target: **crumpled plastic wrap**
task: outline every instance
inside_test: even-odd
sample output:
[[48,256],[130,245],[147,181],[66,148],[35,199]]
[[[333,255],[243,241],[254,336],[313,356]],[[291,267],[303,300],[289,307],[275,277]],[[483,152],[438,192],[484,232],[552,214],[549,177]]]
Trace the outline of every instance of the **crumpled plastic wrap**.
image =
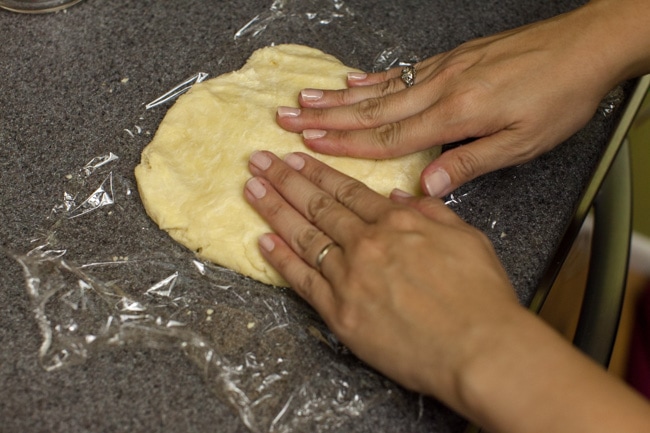
[[[40,245],[24,256],[16,257],[24,270],[27,292],[33,302],[33,309],[43,340],[38,354],[44,369],[52,370],[83,361],[95,352],[114,346],[132,346],[182,350],[197,366],[214,392],[236,410],[245,424],[254,432],[329,431],[349,418],[361,415],[371,406],[399,394],[397,387],[365,366],[347,351],[328,330],[310,308],[286,289],[237,284],[237,275],[215,265],[194,260],[184,265],[157,254],[150,257],[113,257],[111,261],[79,264],[66,260],[66,250],[48,249],[47,245]],[[310,352],[320,356],[305,357]]]
[[[213,264],[191,258],[182,248],[157,251],[120,251],[120,241],[94,238],[122,208],[141,206],[134,193],[136,186],[114,169],[121,163],[118,150],[79,163],[66,178],[65,189],[51,209],[47,229],[36,229],[30,252],[14,256],[23,268],[26,288],[42,338],[38,356],[44,369],[49,371],[83,362],[97,352],[116,346],[144,347],[180,350],[194,362],[217,397],[231,405],[252,432],[330,432],[386,403],[403,422],[404,431],[429,431],[420,423],[425,409],[422,397],[407,392],[360,362],[340,343],[311,308],[289,289],[268,287]],[[320,1],[274,0],[269,8],[246,22],[232,35],[235,42],[261,38],[275,25],[326,26],[335,21],[356,19],[355,13],[340,0]],[[379,47],[371,65],[376,71],[395,66],[401,61],[418,61],[418,56],[392,41],[398,40],[384,31],[365,27],[358,32],[367,36],[369,45]],[[146,113],[165,106],[209,74],[202,72],[186,79],[143,106]],[[134,126],[123,131],[144,145],[156,129],[140,126],[148,121],[142,113]],[[602,115],[610,115],[621,101],[620,93],[612,92],[600,107]],[[448,206],[460,205],[471,189],[449,197]],[[489,226],[494,230],[503,230],[496,219]],[[435,417],[456,417],[449,411]],[[83,231],[76,225],[84,221]],[[142,209],[142,221],[148,220]]]
[[[121,214],[122,209],[140,206],[135,185],[121,173],[131,172],[134,167],[122,167],[118,149],[70,167],[63,190],[47,217],[48,228],[35,229],[31,251],[13,256],[23,268],[26,288],[42,338],[38,356],[43,368],[50,371],[78,364],[100,351],[122,346],[180,350],[194,362],[215,394],[235,410],[244,424],[253,432],[332,431],[386,402],[405,420],[404,427],[417,425],[422,416],[422,398],[402,389],[358,360],[341,344],[312,309],[289,289],[266,286],[213,264],[197,260],[187,251],[122,251],[120,239],[108,239],[102,235]],[[234,34],[235,41],[261,37],[270,26],[283,25],[287,20],[324,27],[333,21],[354,17],[354,13],[340,0],[322,2],[310,1],[275,0],[268,10],[255,16]],[[145,105],[133,126],[122,131],[144,145],[153,135],[155,125],[146,126],[146,113],[167,106],[194,84],[207,78],[209,73],[201,72],[188,78],[179,77],[179,84]],[[373,66],[379,70],[394,65],[406,51],[402,46],[392,46],[377,53]],[[142,209],[142,221],[148,220]]]
[[374,406],[392,400],[407,413],[401,412],[410,422],[418,423],[417,410],[408,414],[412,396],[362,363],[341,344],[312,309],[288,288],[269,287],[211,263],[199,261],[186,252],[140,251],[111,256],[100,252],[101,261],[79,261],[94,254],[66,248],[80,221],[86,218],[86,244],[102,247],[91,235],[102,230],[119,207],[140,206],[131,184],[117,174],[120,158],[111,152],[92,159],[67,178],[67,190],[62,192],[62,202],[53,206],[49,219],[52,223],[49,229],[38,232],[33,240],[34,248],[25,254],[14,256],[23,268],[25,285],[42,338],[38,356],[43,368],[50,371],[80,363],[97,352],[119,346],[180,350],[194,362],[215,394],[234,408],[245,425],[253,432],[332,431],[352,418],[358,417]]

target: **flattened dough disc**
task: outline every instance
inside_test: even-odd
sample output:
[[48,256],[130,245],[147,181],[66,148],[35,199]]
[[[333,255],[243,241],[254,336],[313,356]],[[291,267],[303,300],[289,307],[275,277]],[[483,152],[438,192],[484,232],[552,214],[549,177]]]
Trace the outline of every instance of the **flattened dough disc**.
[[149,145],[143,150],[141,163],[134,169],[140,194],[148,215],[174,239],[194,251],[201,257],[267,284],[286,286],[286,281],[262,258],[256,241],[262,233],[270,231],[269,227],[248,204],[243,197],[244,183],[251,176],[247,169],[249,156],[254,150],[266,149],[282,155],[299,150],[313,155],[339,170],[362,181],[385,196],[396,187],[415,194],[419,193],[419,175],[422,169],[439,154],[437,148],[396,159],[379,161],[327,156],[311,152],[304,145],[300,135],[282,130],[275,121],[277,106],[296,106],[298,92],[303,88],[345,89],[347,73],[354,70],[331,56],[312,48],[296,45],[280,45],[256,50],[242,69],[195,85],[170,108]]

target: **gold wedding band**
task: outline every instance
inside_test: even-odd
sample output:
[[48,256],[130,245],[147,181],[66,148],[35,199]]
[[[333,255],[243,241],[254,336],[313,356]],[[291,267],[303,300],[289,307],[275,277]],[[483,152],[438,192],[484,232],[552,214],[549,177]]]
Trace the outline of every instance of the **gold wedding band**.
[[317,256],[316,261],[316,267],[320,272],[321,270],[321,265],[324,259],[333,247],[337,246],[338,245],[334,242],[330,242],[322,248],[322,249]]

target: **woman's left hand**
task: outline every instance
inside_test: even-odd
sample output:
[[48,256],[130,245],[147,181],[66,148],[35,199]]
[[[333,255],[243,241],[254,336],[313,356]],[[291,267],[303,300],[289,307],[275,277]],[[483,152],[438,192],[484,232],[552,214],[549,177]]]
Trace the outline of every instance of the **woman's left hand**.
[[315,308],[338,338],[363,360],[402,384],[414,390],[438,396],[452,406],[462,410],[462,397],[458,395],[460,369],[469,363],[476,353],[484,353],[483,345],[513,323],[511,319],[521,311],[506,274],[486,237],[478,230],[465,223],[437,198],[411,197],[395,190],[390,198],[379,195],[361,183],[304,154],[290,154],[283,160],[268,152],[256,152],[251,157],[249,167],[255,177],[246,182],[245,195],[250,204],[269,222],[276,234],[265,234],[260,239],[261,253],[283,276],[298,294]]

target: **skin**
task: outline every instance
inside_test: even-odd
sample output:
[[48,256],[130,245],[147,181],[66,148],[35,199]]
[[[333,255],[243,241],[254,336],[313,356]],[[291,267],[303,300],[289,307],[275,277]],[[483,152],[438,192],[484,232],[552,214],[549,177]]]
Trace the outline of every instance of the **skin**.
[[[314,307],[337,337],[362,360],[409,389],[436,397],[477,424],[493,432],[650,432],[650,404],[574,349],[563,338],[518,304],[506,275],[485,235],[460,219],[437,198],[410,196],[395,190],[388,199],[305,154],[288,154],[283,161],[267,151],[252,154],[249,166],[254,177],[246,183],[245,198],[269,223],[275,232],[263,235],[259,241],[262,254],[286,279],[298,294]],[[320,251],[331,242],[336,242],[318,268],[317,259]]]
[[[650,432],[650,404],[584,356],[538,318],[519,305],[506,274],[486,237],[433,197],[413,197],[395,189],[389,199],[308,156],[297,152],[281,159],[266,151],[252,153],[249,168],[253,176],[247,183],[243,195],[275,231],[259,238],[260,252],[317,311],[340,340],[360,358],[407,388],[436,397],[475,423],[493,432]],[[599,99],[618,81],[650,71],[650,0],[597,0],[569,14],[467,44],[419,63],[416,84],[408,90],[398,77],[400,70],[351,76],[349,89],[329,92],[307,89],[301,93],[301,108],[279,107],[277,122],[288,130],[302,133],[308,146],[320,152],[358,156],[389,157],[463,138],[477,138],[474,142],[444,154],[423,171],[423,187],[434,197],[443,194],[470,179],[488,171],[529,160],[557,144],[581,127],[592,116]],[[318,264],[319,253],[333,241],[333,246]]]
[[569,13],[499,34],[467,42],[453,50],[432,57],[416,65],[417,75],[414,86],[407,88],[399,77],[401,68],[373,74],[350,73],[347,89],[337,91],[303,90],[299,97],[300,108],[282,107],[278,110],[277,121],[286,130],[302,133],[306,146],[320,153],[373,158],[389,158],[461,140],[472,139],[471,143],[446,152],[422,171],[422,190],[433,196],[441,197],[479,175],[504,167],[523,163],[551,149],[574,133],[593,116],[601,99],[620,81],[641,75],[650,69],[648,54],[650,3],[646,0],[597,0]]

